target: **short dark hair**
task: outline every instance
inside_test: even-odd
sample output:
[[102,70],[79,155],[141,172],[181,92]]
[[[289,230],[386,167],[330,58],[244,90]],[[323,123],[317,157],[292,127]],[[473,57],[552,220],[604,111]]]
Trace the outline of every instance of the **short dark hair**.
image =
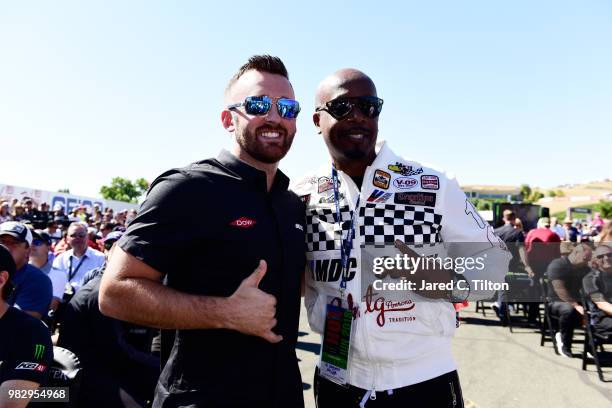
[[229,90],[238,80],[244,73],[250,70],[255,70],[261,72],[265,72],[282,76],[289,80],[287,69],[281,59],[277,57],[268,55],[252,55],[245,64],[240,67],[238,71],[230,80],[225,90],[226,94]]
[[505,221],[511,221],[515,219],[516,217],[515,213],[511,210],[509,209],[507,209],[503,211],[503,217]]

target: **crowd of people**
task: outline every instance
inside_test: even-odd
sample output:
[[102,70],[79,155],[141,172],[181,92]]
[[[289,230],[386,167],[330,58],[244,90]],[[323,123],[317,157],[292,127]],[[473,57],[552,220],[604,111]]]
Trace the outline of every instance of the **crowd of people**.
[[[108,253],[123,234],[127,225],[135,215],[135,211],[120,211],[115,213],[110,209],[77,207],[67,216],[60,205],[50,212],[44,202],[36,209],[28,197],[21,201],[13,201],[13,208],[0,224],[0,236],[1,252],[10,254],[15,268],[5,262],[1,267],[10,271],[10,278],[3,283],[3,299],[10,308],[10,318],[0,318],[6,333],[10,332],[22,353],[5,358],[0,372],[0,384],[6,383],[4,391],[9,387],[24,389],[33,388],[28,382],[42,382],[43,374],[49,366],[52,344],[63,347],[76,354],[87,373],[81,381],[78,406],[95,406],[90,402],[95,399],[97,406],[143,406],[146,401],[151,399],[159,368],[159,356],[152,344],[157,331],[128,324],[102,315],[97,306],[97,293]],[[22,330],[20,334],[6,322],[16,315],[23,315],[16,326],[27,325],[32,336]],[[32,353],[31,346],[45,348],[45,353]],[[46,331],[48,339],[41,339],[41,326]],[[7,208],[9,202],[2,202],[2,208]],[[15,349],[13,343],[4,350]]]
[[[612,318],[611,314],[612,290],[612,222],[606,221],[596,212],[594,219],[584,223],[573,223],[571,219],[565,219],[562,226],[553,218],[543,217],[538,220],[537,227],[525,233],[520,226],[520,222],[512,210],[504,210],[503,215],[504,225],[494,231],[509,247],[513,255],[510,265],[510,292],[500,292],[497,302],[492,305],[504,326],[508,320],[508,299],[524,298],[530,301],[524,305],[528,310],[528,323],[534,325],[542,324],[550,327],[554,332],[554,344],[559,355],[571,358],[574,329],[581,326],[586,318],[585,309],[592,312],[591,322],[595,333],[604,341],[612,340]],[[538,322],[541,299],[545,300],[545,306],[550,317],[541,323]],[[517,283],[522,275],[529,276],[530,282],[528,290],[519,291]],[[573,226],[583,226],[582,231]]]

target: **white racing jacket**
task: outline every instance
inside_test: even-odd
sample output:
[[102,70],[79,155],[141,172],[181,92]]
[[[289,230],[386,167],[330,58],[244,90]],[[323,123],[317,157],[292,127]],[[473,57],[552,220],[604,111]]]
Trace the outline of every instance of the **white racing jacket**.
[[[451,341],[456,325],[455,311],[451,302],[426,300],[411,292],[399,292],[400,298],[386,299],[376,291],[365,297],[366,288],[362,288],[361,271],[362,260],[380,252],[380,256],[387,255],[395,240],[426,247],[435,243],[453,256],[479,256],[486,260],[488,279],[503,283],[510,255],[501,241],[493,235],[493,230],[479,215],[460,188],[457,181],[444,173],[397,156],[382,142],[377,147],[377,158],[366,170],[360,191],[348,174],[338,170],[340,207],[342,230],[337,220],[330,162],[296,184],[292,189],[307,203],[306,222],[307,260],[305,303],[311,328],[322,336],[328,297],[339,297],[341,266],[341,234],[346,240],[353,212],[357,210],[353,228],[354,234],[345,294],[355,317],[349,358],[348,383],[366,390],[392,390],[425,381],[457,369],[451,351]],[[464,275],[470,285],[483,278],[482,273],[466,271]],[[491,297],[494,291],[478,290],[479,298]],[[478,243],[465,246],[455,243]],[[359,196],[359,209],[354,208]],[[468,247],[472,253],[463,253]],[[479,300],[471,294],[470,300]]]

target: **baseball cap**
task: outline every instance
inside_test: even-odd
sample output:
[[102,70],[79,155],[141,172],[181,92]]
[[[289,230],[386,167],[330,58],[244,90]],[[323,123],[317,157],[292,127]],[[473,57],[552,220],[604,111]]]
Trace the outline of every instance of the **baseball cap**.
[[550,226],[550,219],[547,217],[540,217],[538,221],[538,225],[546,225]]
[[114,231],[112,232],[111,232],[105,237],[104,242],[114,241],[118,240],[123,236],[123,232],[119,231]]
[[22,223],[13,221],[8,221],[0,224],[0,235],[8,235],[12,236],[22,242],[26,242],[31,245],[33,238],[31,230]]
[[38,239],[45,242],[46,244],[50,246],[52,242],[50,235],[46,232],[42,230],[38,229],[33,231],[32,230],[33,239]]
[[16,269],[16,265],[12,256],[9,250],[5,246],[0,244],[0,271],[7,271],[9,274],[9,276],[14,275]]

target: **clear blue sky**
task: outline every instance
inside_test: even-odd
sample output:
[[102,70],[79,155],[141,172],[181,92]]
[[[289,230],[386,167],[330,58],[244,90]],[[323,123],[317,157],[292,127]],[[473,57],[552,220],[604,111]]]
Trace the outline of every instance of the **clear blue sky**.
[[462,184],[529,184],[545,187],[612,177],[612,4],[607,0],[579,1],[411,1],[407,2],[337,1],[280,2],[230,1],[0,1],[0,182],[52,190],[68,187],[72,193],[97,196],[99,188],[114,176],[152,179],[166,169],[215,155],[230,139],[220,124],[223,88],[230,77],[251,54],[269,53],[283,58],[303,108],[293,149],[280,165],[292,178],[302,175],[327,157],[324,145],[311,122],[315,86],[326,75],[342,67],[357,67],[372,76],[385,103],[378,133],[400,154],[455,172]]

